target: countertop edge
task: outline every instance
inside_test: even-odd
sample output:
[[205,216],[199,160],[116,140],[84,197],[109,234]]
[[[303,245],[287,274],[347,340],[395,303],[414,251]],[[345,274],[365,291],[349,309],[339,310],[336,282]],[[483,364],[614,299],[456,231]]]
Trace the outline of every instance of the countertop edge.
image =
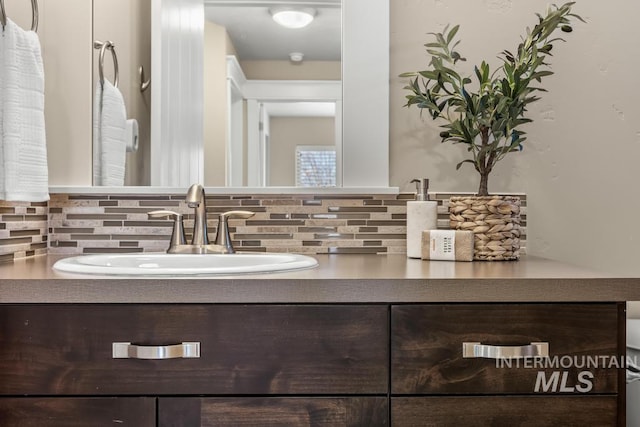
[[477,303],[492,302],[496,303],[573,302],[613,302],[640,300],[640,287],[637,279],[611,278],[554,279],[550,278],[503,278],[501,279],[285,279],[274,281],[261,281],[241,279],[214,280],[198,279],[138,280],[134,283],[125,279],[51,279],[46,281],[46,286],[40,281],[18,279],[2,281],[0,288],[0,303],[115,303],[218,303],[237,304],[260,303],[395,303],[431,303],[454,302]]
[[401,255],[316,255],[319,264],[317,268],[284,273],[239,276],[199,277],[141,277],[93,276],[57,273],[50,268],[58,257],[48,256],[0,267],[0,304],[97,303],[188,303],[251,304],[270,303],[305,304],[378,303],[382,304],[462,302],[469,303],[601,302],[640,301],[640,278],[609,276],[552,260],[528,256],[521,261],[464,263],[413,260]]

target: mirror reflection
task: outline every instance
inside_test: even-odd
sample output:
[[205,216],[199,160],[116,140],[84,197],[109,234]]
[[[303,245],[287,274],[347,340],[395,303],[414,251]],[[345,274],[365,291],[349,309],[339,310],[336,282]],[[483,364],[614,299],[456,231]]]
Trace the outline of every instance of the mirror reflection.
[[[94,40],[115,42],[120,68],[120,86],[127,109],[127,119],[137,119],[139,126],[138,152],[126,154],[125,185],[145,185],[179,188],[199,181],[208,186],[232,186],[293,185],[297,182],[311,182],[302,179],[298,160],[325,165],[313,185],[357,187],[386,187],[388,183],[388,0],[312,1],[246,0],[141,0],[135,3],[135,14],[121,12],[134,8],[127,0],[94,0]],[[252,46],[249,35],[258,25],[247,12],[253,8],[262,10],[261,18],[284,34],[292,44],[281,49],[279,54],[266,56],[267,47],[276,47],[280,36],[267,34],[265,30],[256,31],[267,45],[254,50],[253,56],[244,56],[245,44]],[[300,29],[281,28],[273,19],[276,9],[296,5],[312,10],[313,21]],[[286,119],[307,131],[290,137],[284,146],[296,146],[283,151],[274,150],[282,132],[278,132]],[[290,34],[312,33],[312,29],[319,34],[319,54],[297,43],[304,38]],[[234,8],[237,22],[245,24],[245,29],[234,30],[220,18]],[[333,31],[319,30],[318,25],[329,16],[333,16]],[[93,74],[97,76],[99,51],[95,49]],[[110,60],[105,60],[107,79],[113,76]],[[141,84],[151,78],[147,92],[140,92]],[[105,8],[118,10],[106,20]],[[137,75],[141,65],[147,70],[146,77]],[[217,23],[205,18],[213,13]],[[279,159],[288,159],[287,165],[281,164]]]
[[93,170],[92,179],[93,185],[150,185],[150,136],[151,90],[141,82],[140,69],[145,73],[144,82],[148,80],[151,69],[151,10],[152,0],[93,0],[93,113],[92,134]]
[[[205,84],[204,136],[205,154],[205,186],[337,186],[340,180],[336,173],[340,155],[341,120],[336,120],[336,112],[341,113],[341,0],[282,2],[270,0],[245,2],[241,1],[207,0],[205,4],[204,50]],[[221,117],[226,117],[226,123],[211,124]],[[226,91],[227,97],[218,96]]]
[[[339,169],[342,139],[341,39],[341,0],[281,2],[277,0],[234,1],[230,0],[204,0],[204,21],[201,33],[203,54],[202,67],[202,82],[203,148],[199,155],[202,166],[203,183],[207,186],[340,186]],[[138,149],[126,152],[124,185],[152,185],[153,149],[164,150],[155,140],[151,142],[148,104],[151,91],[141,92],[135,85],[138,76],[133,75],[121,80],[120,88],[127,108],[126,119],[139,122]],[[128,64],[131,51],[139,51],[145,45],[134,37],[150,40],[150,34],[133,34],[127,38],[120,38],[111,31],[119,18],[104,12],[109,8],[110,0],[96,0],[94,17],[97,37],[114,42],[120,65],[121,74],[137,68],[137,64]],[[109,170],[94,137],[94,171]],[[108,82],[115,73],[109,56],[104,63],[104,72]],[[94,186],[103,183],[94,172]],[[172,2],[156,2],[166,8]],[[146,74],[158,75],[155,68]],[[305,17],[311,21],[302,26]],[[94,104],[101,105],[100,99],[95,99]]]

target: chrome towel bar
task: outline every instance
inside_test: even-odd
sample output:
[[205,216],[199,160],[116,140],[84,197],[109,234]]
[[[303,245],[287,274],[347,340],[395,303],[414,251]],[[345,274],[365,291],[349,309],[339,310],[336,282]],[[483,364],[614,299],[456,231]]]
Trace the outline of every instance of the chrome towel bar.
[[[38,8],[38,4],[37,0],[31,0],[32,8],[32,22],[31,31],[37,32],[38,27],[39,15]],[[7,21],[7,16],[4,4],[4,0],[0,0],[0,22],[4,31]]]

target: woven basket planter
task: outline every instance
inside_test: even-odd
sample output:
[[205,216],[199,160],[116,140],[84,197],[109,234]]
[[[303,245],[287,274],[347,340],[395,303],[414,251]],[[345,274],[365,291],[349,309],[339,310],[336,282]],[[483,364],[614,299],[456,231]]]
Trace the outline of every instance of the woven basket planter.
[[461,196],[451,198],[449,203],[450,227],[455,230],[468,230],[474,232],[474,260],[500,261],[505,260],[515,260],[519,259],[521,229],[520,228],[520,198],[511,196]]

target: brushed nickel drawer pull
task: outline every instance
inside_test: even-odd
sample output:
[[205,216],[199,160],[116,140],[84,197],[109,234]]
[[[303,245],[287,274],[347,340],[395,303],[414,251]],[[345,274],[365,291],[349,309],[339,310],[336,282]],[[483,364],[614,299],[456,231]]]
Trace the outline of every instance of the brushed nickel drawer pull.
[[463,358],[478,358],[501,359],[519,359],[531,357],[549,357],[549,344],[546,342],[532,342],[531,344],[523,346],[502,346],[484,345],[479,342],[463,342]]
[[176,345],[160,346],[143,346],[133,345],[129,342],[114,342],[112,345],[112,358],[151,359],[162,359],[185,358],[200,358],[200,342],[185,342]]

